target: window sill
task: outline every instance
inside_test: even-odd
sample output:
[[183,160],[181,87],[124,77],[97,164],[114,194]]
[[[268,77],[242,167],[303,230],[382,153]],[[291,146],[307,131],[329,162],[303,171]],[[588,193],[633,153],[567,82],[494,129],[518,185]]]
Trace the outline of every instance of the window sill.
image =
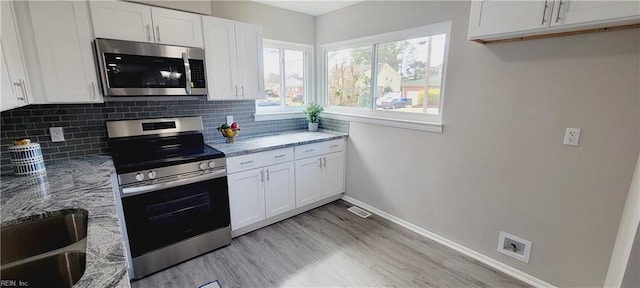
[[257,121],[263,121],[276,120],[289,119],[304,118],[305,116],[303,112],[301,111],[294,111],[292,112],[270,112],[258,113],[254,114],[254,120]]
[[430,132],[439,133],[443,133],[443,124],[430,122],[411,120],[397,119],[374,116],[369,116],[349,113],[328,111],[325,110],[321,116],[331,119],[350,121],[354,122],[371,124],[390,127],[407,129]]

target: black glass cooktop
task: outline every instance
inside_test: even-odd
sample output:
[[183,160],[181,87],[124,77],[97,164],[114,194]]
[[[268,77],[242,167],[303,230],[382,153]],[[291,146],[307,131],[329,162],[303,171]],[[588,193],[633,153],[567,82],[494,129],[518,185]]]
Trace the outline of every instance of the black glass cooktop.
[[111,139],[109,142],[109,149],[114,162],[115,167],[118,174],[141,171],[156,168],[225,157],[222,152],[204,143],[202,134],[198,133],[191,134],[178,134],[170,136],[161,137],[155,136],[143,136]]

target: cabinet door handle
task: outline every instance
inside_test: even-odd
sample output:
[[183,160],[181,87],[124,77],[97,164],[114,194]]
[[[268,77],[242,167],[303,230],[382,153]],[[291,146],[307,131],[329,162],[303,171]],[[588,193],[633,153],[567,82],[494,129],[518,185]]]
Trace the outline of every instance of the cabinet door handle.
[[159,42],[161,41],[160,38],[160,31],[159,27],[160,29],[159,25],[156,25],[156,39],[157,41],[155,42]]
[[245,89],[244,91],[244,85],[241,85],[242,97],[243,99],[245,96],[245,92],[244,94]]
[[262,170],[260,171],[261,177],[261,182],[264,183],[264,170]]
[[[20,90],[17,94],[22,94],[16,99],[23,102],[28,103],[28,98],[26,88],[25,81],[21,79],[20,78],[18,82],[13,82],[14,86],[19,86]],[[13,89],[11,90],[15,92]]]
[[336,148],[340,146],[336,144],[337,145],[331,145],[330,148]]
[[151,42],[151,35],[150,26],[148,23],[146,26],[146,30],[147,38],[148,42]]
[[307,153],[315,151],[315,149],[309,149],[307,150],[306,150],[303,152]]
[[235,97],[238,98],[238,85],[236,85],[234,86],[235,92]]
[[244,161],[246,162],[242,162],[239,164],[244,165],[249,164],[255,162],[253,161]]
[[562,0],[559,1],[557,16],[556,17],[556,21],[554,22],[558,23],[560,19],[560,14],[562,7],[563,3]]
[[266,171],[267,181],[270,181],[270,174],[268,168]]
[[319,158],[319,168],[322,168],[322,158],[323,157]]
[[278,159],[279,158],[285,157],[287,155],[283,154],[281,155],[274,156],[274,158]]
[[544,4],[543,15],[541,25],[545,25],[544,24],[546,20],[546,15],[548,0],[546,0]]
[[323,157],[324,165],[324,166],[326,169],[327,161],[326,157]]

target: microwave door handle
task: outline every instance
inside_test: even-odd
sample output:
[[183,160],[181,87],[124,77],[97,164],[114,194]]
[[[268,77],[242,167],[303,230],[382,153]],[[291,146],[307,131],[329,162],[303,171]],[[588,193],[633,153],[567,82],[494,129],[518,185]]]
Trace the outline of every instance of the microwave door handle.
[[186,94],[190,94],[192,93],[191,84],[191,71],[188,57],[186,52],[183,52],[182,55],[184,65],[185,69],[186,79]]

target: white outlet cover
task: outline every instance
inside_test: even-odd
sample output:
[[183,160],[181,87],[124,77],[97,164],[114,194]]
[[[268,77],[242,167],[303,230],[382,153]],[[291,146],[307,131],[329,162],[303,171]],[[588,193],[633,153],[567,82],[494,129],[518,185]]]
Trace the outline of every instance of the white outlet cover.
[[52,143],[53,142],[61,142],[65,141],[63,130],[63,127],[50,127],[49,129]]
[[234,121],[233,120],[233,116],[226,116],[226,123],[227,125],[231,125]]
[[[530,254],[531,252],[532,242],[527,240],[505,232],[500,231],[499,235],[497,251],[508,256],[516,259],[525,263],[529,263]],[[524,245],[524,250],[519,253],[513,251],[505,247],[505,242],[507,239],[518,242]]]
[[574,146],[578,146],[580,135],[581,129],[579,128],[567,128],[565,132],[565,134],[563,144],[568,145]]

